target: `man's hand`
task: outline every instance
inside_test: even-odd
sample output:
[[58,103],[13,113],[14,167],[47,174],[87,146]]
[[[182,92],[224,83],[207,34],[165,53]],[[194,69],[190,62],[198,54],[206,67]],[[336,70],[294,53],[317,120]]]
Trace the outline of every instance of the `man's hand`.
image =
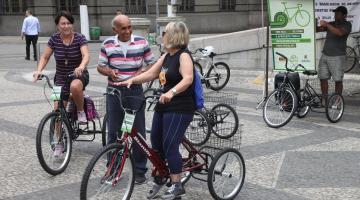
[[321,20],[320,22],[320,26],[326,28],[329,23],[327,21]]

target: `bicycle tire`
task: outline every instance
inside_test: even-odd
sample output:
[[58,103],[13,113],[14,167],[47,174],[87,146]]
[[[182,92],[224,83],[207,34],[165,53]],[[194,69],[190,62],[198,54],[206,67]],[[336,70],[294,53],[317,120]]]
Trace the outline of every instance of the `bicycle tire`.
[[[189,160],[190,154],[188,150],[181,144],[183,143],[180,143],[179,149],[182,159],[183,163],[182,161],[183,165],[185,160]],[[190,180],[190,179],[192,175],[192,172],[190,171],[183,171],[181,174],[182,176],[180,180],[183,186],[184,185]],[[184,164],[183,166],[183,170],[185,168]]]
[[[296,12],[295,20],[298,26],[299,25],[300,27],[304,27],[307,26],[310,22],[310,14],[305,10],[300,10],[297,14]],[[297,18],[299,17],[306,18],[309,20],[303,21],[306,23],[301,23],[300,19]]]
[[[303,89],[300,89],[299,94],[300,97],[298,105],[297,113],[297,117],[299,118],[303,118],[308,114],[310,110],[310,106],[309,105],[305,105],[311,100],[310,97],[309,92]],[[303,93],[305,94],[302,94]]]
[[[100,199],[115,199],[115,197],[118,199],[124,199],[128,200],[131,198],[132,192],[134,188],[135,179],[134,168],[134,163],[131,154],[123,155],[124,147],[118,143],[113,143],[104,147],[94,155],[88,164],[83,175],[80,188],[80,199],[85,200],[93,198]],[[114,178],[118,175],[120,167],[124,166],[117,183],[114,182]],[[94,191],[95,195],[100,192],[102,196],[98,197],[89,195]],[[98,191],[91,187],[98,184],[101,191]],[[124,185],[127,187],[122,187],[123,182],[128,180],[127,184]],[[111,160],[109,164],[109,160]],[[110,198],[110,196],[114,198]]]
[[206,115],[203,111],[200,110],[196,110],[194,114],[193,120],[190,123],[185,133],[185,136],[193,146],[200,146],[206,143],[210,137],[211,131],[211,126],[208,119]]
[[[216,118],[216,122],[212,128],[213,133],[218,137],[222,139],[227,139],[232,137],[237,132],[239,125],[239,121],[238,116],[234,108],[233,108],[229,105],[222,103],[215,105],[211,110],[215,112]],[[227,123],[223,121],[226,117],[227,118],[231,120]],[[223,119],[221,115],[225,115],[224,114],[227,116]],[[218,117],[220,117],[220,123],[218,123]],[[218,108],[222,108],[223,107],[224,111]],[[229,115],[231,112],[232,116]],[[218,109],[217,113],[215,111]],[[219,125],[221,126],[219,128],[218,124]],[[230,117],[230,118],[227,117],[231,116]],[[227,109],[228,111],[225,110]]]
[[105,146],[106,146],[107,142],[107,137],[108,133],[107,124],[108,116],[106,113],[103,118],[102,127],[102,145]]
[[[226,63],[222,62],[217,62],[209,68],[209,70],[206,76],[206,85],[211,89],[215,91],[221,90],[221,89],[225,87],[229,80],[230,76],[230,69],[228,65]],[[225,80],[223,83],[219,84],[219,82],[222,78],[222,74],[216,71],[216,68],[218,68],[222,66],[224,68],[225,72]],[[212,74],[214,70],[215,74],[213,75]],[[216,78],[212,79],[213,76]],[[214,84],[218,84],[217,86]],[[216,83],[213,83],[214,82]]]
[[355,51],[352,47],[347,46],[346,49],[346,55],[345,59],[344,72],[346,73],[350,71],[355,67],[357,59],[357,55]]
[[[226,148],[217,153],[210,166],[207,180],[209,191],[212,197],[217,200],[227,200],[234,199],[238,194],[241,190],[243,186],[245,177],[245,162],[240,152],[233,148]],[[239,177],[239,181],[234,184],[222,184],[218,182],[227,177],[229,182],[235,180],[236,177]],[[229,158],[232,154],[235,159],[233,163]],[[234,172],[230,173],[224,170],[233,170],[234,168]],[[240,173],[235,175],[233,173]],[[220,166],[216,165],[220,163]],[[220,186],[223,185],[223,187]]]
[[[266,124],[270,127],[274,128],[278,128],[283,126],[287,124],[292,118],[296,109],[297,109],[297,98],[293,91],[289,88],[285,87],[286,88],[279,88],[273,91],[266,100],[263,109],[263,118]],[[278,116],[284,116],[283,113],[285,113],[286,117],[280,121],[275,123],[271,117],[271,114],[270,107],[274,107],[275,112],[280,111]],[[274,98],[276,99],[271,99]]]
[[195,69],[198,70],[198,71],[203,77],[203,71],[202,67],[199,62],[194,61],[194,63],[193,64]]
[[[70,133],[70,126],[62,120],[60,112],[50,112],[44,116],[39,124],[37,131],[36,140],[36,150],[38,159],[43,169],[48,173],[55,176],[63,172],[67,167],[69,163],[71,157],[72,149],[72,141]],[[60,119],[60,125],[57,125],[61,128],[62,136],[61,140],[64,144],[64,152],[58,157],[54,156],[55,144],[56,142],[54,138],[54,134],[56,127],[56,121]],[[45,135],[45,131],[49,130],[47,135]],[[43,149],[48,148],[48,152]],[[44,154],[49,153],[49,156]],[[55,165],[61,165],[57,167]],[[49,160],[45,159],[48,158]]]
[[345,107],[344,100],[342,95],[337,93],[333,93],[328,100],[326,107],[326,115],[328,120],[333,123],[340,121],[344,112]]

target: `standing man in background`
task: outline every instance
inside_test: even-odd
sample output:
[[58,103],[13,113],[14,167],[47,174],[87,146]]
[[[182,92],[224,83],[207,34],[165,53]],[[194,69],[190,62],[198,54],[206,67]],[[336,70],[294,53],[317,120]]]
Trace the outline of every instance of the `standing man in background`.
[[319,63],[319,77],[321,85],[322,97],[322,105],[325,106],[326,104],[328,93],[328,81],[331,77],[335,83],[335,92],[342,95],[343,87],[344,67],[346,55],[346,47],[347,39],[351,31],[352,27],[351,23],[345,20],[348,12],[345,6],[340,6],[333,10],[335,14],[335,21],[329,22],[322,20],[320,21],[320,25],[317,29],[317,32],[326,31],[327,33],[321,57]]
[[25,14],[26,18],[24,19],[22,27],[21,35],[22,41],[25,35],[26,45],[26,55],[25,59],[28,60],[30,60],[30,45],[32,42],[33,48],[33,57],[35,61],[37,61],[37,57],[36,46],[38,38],[38,35],[40,31],[40,24],[38,18],[33,16],[31,11],[29,10],[27,10]]

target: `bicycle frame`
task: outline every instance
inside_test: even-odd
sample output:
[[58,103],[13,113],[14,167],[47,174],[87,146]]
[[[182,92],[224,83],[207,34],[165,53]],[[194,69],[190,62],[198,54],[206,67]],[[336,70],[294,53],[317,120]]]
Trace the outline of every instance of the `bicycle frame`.
[[[286,13],[289,18],[290,21],[292,21],[292,19],[298,14],[296,13],[301,13],[300,10],[300,9],[302,6],[302,4],[297,4],[297,6],[291,7],[286,7],[286,2],[282,2],[282,3],[284,6],[284,13]],[[292,9],[296,9],[296,12],[290,17],[288,10],[294,10]]]

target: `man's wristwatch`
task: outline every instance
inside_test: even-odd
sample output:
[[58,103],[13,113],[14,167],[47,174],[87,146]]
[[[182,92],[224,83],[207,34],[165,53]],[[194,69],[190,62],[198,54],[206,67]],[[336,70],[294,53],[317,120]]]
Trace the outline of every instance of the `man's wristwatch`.
[[172,88],[171,91],[175,97],[176,93],[177,95],[177,90],[174,88]]

